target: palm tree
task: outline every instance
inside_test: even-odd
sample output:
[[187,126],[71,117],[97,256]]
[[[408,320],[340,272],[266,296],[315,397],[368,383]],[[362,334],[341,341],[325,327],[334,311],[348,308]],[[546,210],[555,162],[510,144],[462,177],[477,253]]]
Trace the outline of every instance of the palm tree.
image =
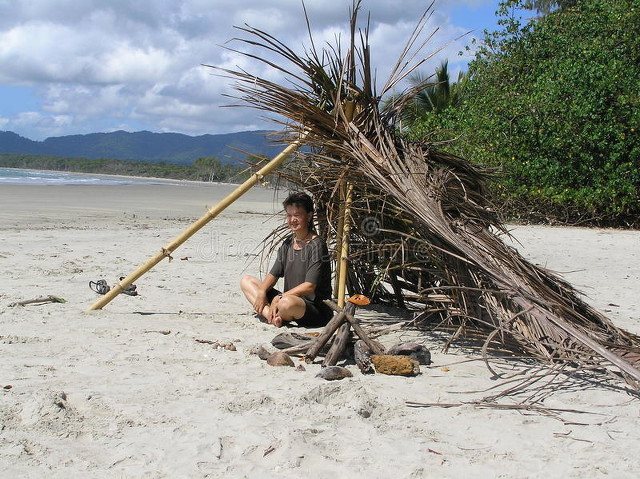
[[[435,72],[435,81],[431,81],[434,75],[426,77],[421,73],[415,73],[407,78],[411,85],[409,89],[414,95],[394,95],[385,102],[385,109],[395,110],[399,117],[410,126],[430,115],[441,113],[450,107],[455,107],[459,105],[464,97],[464,93],[469,79],[469,74],[461,71],[458,76],[457,82],[451,84],[448,69],[448,61],[444,60]],[[397,101],[401,98],[410,98],[407,102],[401,104]]]

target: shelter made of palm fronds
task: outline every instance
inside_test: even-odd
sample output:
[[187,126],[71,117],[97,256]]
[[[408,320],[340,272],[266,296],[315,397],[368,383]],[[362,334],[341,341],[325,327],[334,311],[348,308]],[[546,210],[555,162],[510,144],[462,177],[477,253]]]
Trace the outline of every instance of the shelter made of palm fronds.
[[435,53],[419,56],[431,34],[425,31],[431,7],[419,21],[385,86],[376,92],[367,28],[361,29],[356,25],[361,1],[355,1],[350,16],[350,36],[344,52],[339,37],[334,44],[317,49],[310,32],[310,46],[300,55],[268,33],[249,27],[239,28],[247,38],[237,40],[244,48],[233,50],[266,64],[286,77],[282,85],[243,71],[218,70],[234,79],[240,102],[275,116],[283,127],[282,140],[288,142],[303,136],[306,146],[280,173],[285,179],[312,193],[322,215],[318,218],[320,228],[333,248],[346,183],[354,189],[351,211],[349,292],[362,293],[384,300],[422,305],[421,319],[434,321],[435,326],[454,330],[456,337],[480,333],[486,342],[498,342],[504,347],[555,364],[568,362],[589,367],[599,366],[624,377],[635,389],[640,389],[640,373],[637,360],[640,354],[640,338],[615,326],[609,319],[584,302],[572,286],[550,272],[532,264],[500,239],[507,231],[490,206],[484,189],[488,174],[475,164],[430,145],[408,141],[401,134],[396,121],[400,108],[416,94],[416,89],[394,96],[394,103],[383,107],[380,99]]

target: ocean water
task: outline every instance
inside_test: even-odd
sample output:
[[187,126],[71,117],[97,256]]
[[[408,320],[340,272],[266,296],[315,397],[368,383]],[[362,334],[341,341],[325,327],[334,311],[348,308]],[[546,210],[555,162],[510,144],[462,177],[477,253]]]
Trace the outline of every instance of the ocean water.
[[64,185],[128,185],[151,184],[180,184],[180,181],[170,181],[140,178],[127,177],[123,176],[121,177],[93,174],[82,174],[52,171],[0,168],[0,184],[49,186]]

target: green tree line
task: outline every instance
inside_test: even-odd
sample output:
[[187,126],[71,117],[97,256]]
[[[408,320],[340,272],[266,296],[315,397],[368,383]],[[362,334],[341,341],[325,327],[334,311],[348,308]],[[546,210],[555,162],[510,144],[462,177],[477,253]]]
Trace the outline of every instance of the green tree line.
[[130,176],[150,177],[211,182],[223,182],[238,183],[244,181],[249,176],[248,168],[241,165],[225,164],[216,158],[198,158],[193,165],[182,165],[171,163],[162,163],[133,162],[114,159],[100,159],[70,158],[51,156],[12,154],[0,154],[0,167],[59,171]]
[[[552,1],[506,0],[501,3],[498,12],[500,30],[485,33],[484,40],[477,45],[475,58],[469,65],[469,71],[450,85],[445,63],[437,70],[437,83],[422,93],[428,107],[415,103],[406,108],[421,109],[421,114],[404,114],[405,134],[432,142],[448,141],[447,148],[473,161],[496,168],[498,174],[492,184],[493,201],[510,219],[615,226],[640,226],[640,45],[640,5],[637,0],[588,0]],[[524,9],[535,10],[540,16],[521,15]]]

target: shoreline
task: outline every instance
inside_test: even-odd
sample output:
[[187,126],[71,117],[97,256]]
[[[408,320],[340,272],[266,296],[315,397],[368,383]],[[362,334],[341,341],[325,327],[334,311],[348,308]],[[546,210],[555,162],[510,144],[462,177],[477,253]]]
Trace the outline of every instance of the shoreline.
[[[110,174],[102,173],[89,173],[85,172],[38,169],[7,167],[0,167],[1,168],[10,170],[27,171],[51,173],[68,174],[83,176],[103,177],[106,178],[119,179],[123,178],[140,180],[145,181],[149,180],[163,183],[192,184],[204,186],[205,185],[238,185],[241,183],[214,182],[210,182],[194,180],[180,179],[166,178],[147,176]],[[18,186],[73,186],[71,185],[15,185]]]
[[[182,186],[191,186],[214,187],[218,186],[227,187],[239,187],[243,182],[238,183],[220,182],[212,182],[196,180],[164,178],[160,177],[131,175],[125,175],[98,173],[92,173],[71,171],[49,170],[8,167],[0,167],[5,169],[12,170],[43,172],[47,172],[85,176],[101,177],[111,179],[130,179],[139,181],[143,183],[148,181],[171,185]],[[527,221],[509,221],[504,224],[510,229],[517,228],[537,227],[552,228],[569,228],[591,230],[634,231],[640,231],[640,228],[617,226],[587,226],[568,224],[558,224],[538,223]],[[0,186],[92,186],[90,185],[73,185],[39,184],[4,184],[0,182]],[[282,193],[275,188],[257,184],[251,188],[267,190]],[[131,185],[94,185],[97,186],[136,186],[137,184]]]

